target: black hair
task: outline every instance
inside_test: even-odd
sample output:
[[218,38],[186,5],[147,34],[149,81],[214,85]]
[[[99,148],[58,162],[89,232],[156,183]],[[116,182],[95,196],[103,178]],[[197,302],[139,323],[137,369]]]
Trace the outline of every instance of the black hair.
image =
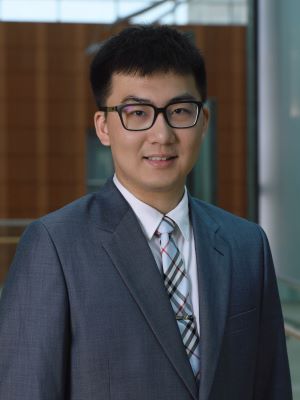
[[193,43],[191,39],[188,35],[168,26],[142,25],[144,26],[135,26],[126,28],[116,35],[110,38],[100,47],[91,64],[90,71],[90,80],[92,88],[96,101],[98,107],[104,106],[110,90],[112,77],[114,73],[119,73],[131,75],[149,76],[155,73],[164,72],[173,72],[182,75],[193,74],[202,101],[206,101],[206,75],[204,59],[201,53]]

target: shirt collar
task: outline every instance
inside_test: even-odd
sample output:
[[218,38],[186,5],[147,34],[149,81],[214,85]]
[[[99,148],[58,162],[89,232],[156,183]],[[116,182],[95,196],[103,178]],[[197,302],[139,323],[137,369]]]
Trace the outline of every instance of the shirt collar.
[[167,214],[177,225],[182,235],[183,235],[184,239],[188,241],[190,237],[190,230],[189,209],[188,196],[186,186],[185,189],[183,197],[176,207],[168,213]]
[[[151,240],[154,234],[164,215],[159,211],[138,199],[121,184],[115,174],[113,180],[116,186],[133,210],[137,217],[144,233],[148,240]],[[179,229],[185,240],[189,241],[190,233],[190,228],[189,213],[187,189],[185,188],[184,196],[175,208],[168,213],[167,214],[177,225]]]

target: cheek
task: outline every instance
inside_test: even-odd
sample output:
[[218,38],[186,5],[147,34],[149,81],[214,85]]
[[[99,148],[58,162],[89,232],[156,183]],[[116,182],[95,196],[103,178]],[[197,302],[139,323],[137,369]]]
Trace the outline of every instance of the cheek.
[[139,156],[140,146],[141,148],[140,142],[129,136],[125,137],[126,133],[120,133],[119,135],[111,137],[111,149],[113,157],[116,161],[118,160],[124,163],[128,163],[128,165],[135,163]]
[[200,151],[201,143],[201,138],[202,137],[198,136],[193,140],[189,140],[189,141],[185,143],[185,154],[187,161],[187,162],[192,163],[196,162],[195,161],[198,157]]

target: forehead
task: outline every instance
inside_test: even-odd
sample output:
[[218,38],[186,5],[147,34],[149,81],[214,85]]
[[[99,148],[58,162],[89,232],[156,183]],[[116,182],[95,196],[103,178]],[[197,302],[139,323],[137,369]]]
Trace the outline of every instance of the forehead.
[[158,105],[165,103],[173,98],[180,97],[192,97],[198,100],[201,100],[196,84],[195,80],[192,74],[184,75],[169,72],[167,73],[156,73],[151,75],[143,76],[136,74],[113,74],[111,84],[111,89],[106,103],[120,103],[131,97],[134,98],[134,97],[146,100],[154,103]]

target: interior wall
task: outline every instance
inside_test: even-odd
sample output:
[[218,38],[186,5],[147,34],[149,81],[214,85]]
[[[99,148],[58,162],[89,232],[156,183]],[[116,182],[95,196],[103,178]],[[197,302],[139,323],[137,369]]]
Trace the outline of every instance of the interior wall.
[[216,106],[217,152],[217,205],[241,217],[247,217],[247,173],[246,169],[247,159],[247,113],[246,88],[247,84],[246,69],[246,28],[242,26],[207,26],[202,28],[197,26],[196,34],[197,42],[203,50],[206,61],[208,80],[208,96],[213,99]]
[[86,98],[85,58],[80,55],[84,50],[84,27],[78,25],[3,23],[0,26],[1,81],[0,101],[1,160],[2,167],[1,187],[0,218],[33,218],[54,209],[84,193],[84,134],[86,127],[86,113],[87,109]]

